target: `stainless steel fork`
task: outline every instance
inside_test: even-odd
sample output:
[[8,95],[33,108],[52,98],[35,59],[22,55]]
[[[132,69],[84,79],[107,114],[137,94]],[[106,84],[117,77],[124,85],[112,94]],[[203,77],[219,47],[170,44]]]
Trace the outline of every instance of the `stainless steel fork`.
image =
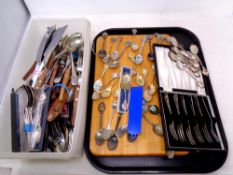
[[[193,128],[194,128],[194,130],[196,137],[198,141],[198,142],[202,143],[206,142],[205,141],[202,136],[199,125],[198,124],[196,120],[195,123],[195,124]],[[192,112],[194,117],[196,117],[196,113],[195,110],[192,96],[190,96],[191,102],[191,104],[190,104]]]
[[[204,124],[201,128],[203,133],[204,133],[205,139],[206,137],[207,142],[212,143],[213,141],[213,140],[210,134],[209,134],[205,121]],[[195,98],[194,98],[197,105],[198,109],[199,112],[201,117],[203,117],[203,114],[199,103],[198,98],[196,95]]]

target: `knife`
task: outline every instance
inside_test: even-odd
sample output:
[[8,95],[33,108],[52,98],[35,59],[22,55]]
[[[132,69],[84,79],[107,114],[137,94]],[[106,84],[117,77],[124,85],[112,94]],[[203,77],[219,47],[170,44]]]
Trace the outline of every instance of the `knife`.
[[41,62],[43,58],[42,56],[43,56],[45,50],[51,41],[52,37],[53,34],[56,29],[56,26],[50,26],[52,27],[47,27],[47,30],[43,37],[43,38],[40,44],[37,52],[36,59],[32,66],[31,67],[25,74],[22,79],[26,81],[33,72],[36,66],[36,62],[37,63],[41,64]]
[[47,27],[47,30],[41,42],[37,53],[36,60],[37,63],[41,63],[41,60],[42,62],[44,52],[47,48],[52,39],[53,33],[55,32],[56,28],[56,26],[50,26],[52,27]]
[[53,34],[52,39],[50,43],[46,49],[43,55],[44,57],[43,62],[42,60],[41,64],[37,63],[32,75],[32,77],[30,83],[33,88],[34,88],[39,75],[41,71],[47,63],[51,54],[52,54],[53,50],[55,49],[64,33],[68,25],[64,25],[66,26],[57,29]]

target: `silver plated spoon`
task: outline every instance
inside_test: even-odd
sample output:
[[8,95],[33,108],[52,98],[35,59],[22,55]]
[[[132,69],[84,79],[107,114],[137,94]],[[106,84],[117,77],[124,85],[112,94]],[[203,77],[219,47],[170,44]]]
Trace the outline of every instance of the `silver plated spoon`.
[[107,127],[103,129],[102,133],[103,135],[103,139],[106,140],[110,138],[113,134],[113,129],[111,127],[112,120],[114,116],[114,114],[117,108],[117,102],[116,101],[112,103],[112,112],[108,123]]
[[156,135],[161,136],[163,136],[163,130],[161,126],[162,125],[159,125],[155,123],[154,123],[150,120],[144,115],[143,116],[143,117],[148,123],[152,125],[153,129],[153,131]]
[[102,145],[104,142],[102,128],[102,120],[103,114],[106,108],[106,106],[104,102],[100,102],[98,106],[98,111],[100,112],[100,116],[99,129],[96,133],[95,136],[95,141],[97,145]]
[[118,128],[122,117],[122,113],[119,113],[119,115],[117,119],[117,122],[115,127],[115,131],[113,135],[113,136],[110,137],[107,141],[107,145],[109,150],[113,150],[117,148],[118,144],[118,139],[115,133],[116,133],[116,132]]
[[115,133],[116,137],[121,137],[126,134],[128,133],[128,125],[123,125],[117,129]]

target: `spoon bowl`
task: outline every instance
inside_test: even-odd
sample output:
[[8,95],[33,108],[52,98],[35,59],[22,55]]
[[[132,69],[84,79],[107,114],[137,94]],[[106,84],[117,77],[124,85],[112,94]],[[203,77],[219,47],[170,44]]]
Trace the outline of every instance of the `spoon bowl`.
[[72,52],[76,51],[79,47],[83,45],[84,41],[83,42],[81,33],[74,33],[76,34],[72,34],[69,39],[68,41],[69,51]]
[[95,137],[95,141],[97,145],[102,145],[104,142],[102,131],[103,130],[100,130],[96,132]]
[[163,136],[163,131],[161,125],[155,124],[153,124],[153,132],[158,135],[161,136]]
[[127,134],[128,130],[128,126],[126,125],[125,125],[121,126],[121,127],[117,129],[115,133],[116,137],[121,137],[126,134]]
[[110,137],[107,141],[107,145],[109,150],[115,150],[117,148],[118,144],[118,138],[114,135]]
[[104,128],[102,134],[103,132],[103,138],[104,140],[108,140],[113,134],[113,129],[111,128],[111,124],[113,117],[118,105],[117,106],[117,102],[116,101],[112,103],[112,111],[109,122],[107,128]]

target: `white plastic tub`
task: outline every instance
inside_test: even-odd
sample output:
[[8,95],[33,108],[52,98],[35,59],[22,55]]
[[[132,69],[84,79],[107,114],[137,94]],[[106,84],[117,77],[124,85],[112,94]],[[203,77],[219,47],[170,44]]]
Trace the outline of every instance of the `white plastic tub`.
[[[25,31],[21,44],[13,64],[8,80],[6,80],[6,85],[4,90],[4,94],[0,106],[0,158],[8,158],[31,159],[62,159],[74,157],[81,157],[83,152],[83,147],[86,117],[86,106],[87,102],[89,74],[90,58],[90,23],[86,19],[70,18],[44,18],[32,17],[29,21],[28,25]],[[75,124],[72,147],[68,152],[64,153],[58,153],[36,152],[32,153],[26,152],[12,152],[11,147],[11,124],[10,101],[10,94],[12,88],[17,88],[25,82],[21,79],[27,70],[28,70],[35,60],[38,48],[42,38],[47,29],[47,26],[51,26],[56,24],[57,28],[65,25],[69,25],[68,26],[64,34],[71,34],[77,32],[81,32],[84,40],[84,53],[83,66],[82,83],[80,88],[80,92],[79,101],[77,108],[77,114]]]

